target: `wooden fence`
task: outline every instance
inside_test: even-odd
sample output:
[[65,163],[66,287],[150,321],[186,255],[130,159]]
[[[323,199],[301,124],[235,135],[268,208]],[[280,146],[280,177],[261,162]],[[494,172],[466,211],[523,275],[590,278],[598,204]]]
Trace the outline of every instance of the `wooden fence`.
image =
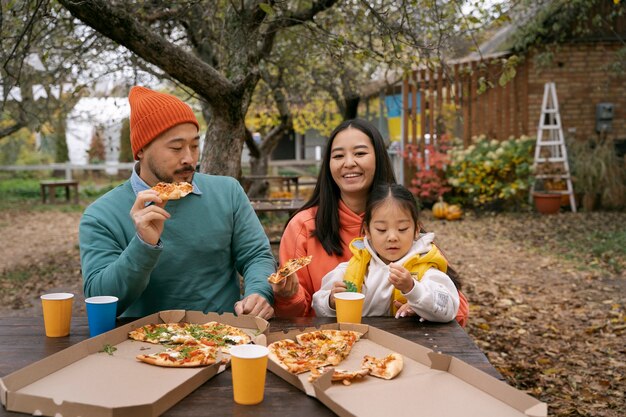
[[[498,82],[503,70],[501,60],[497,57],[480,62],[476,61],[450,64],[445,68],[424,68],[416,70],[406,76],[403,83],[403,135],[404,143],[416,145],[423,149],[424,138],[429,134],[434,139],[444,133],[452,133],[462,138],[466,146],[471,143],[471,137],[483,134],[490,138],[503,140],[511,136],[518,136],[529,133],[528,94],[528,71],[526,63],[518,65],[516,76],[502,87]],[[486,83],[489,87],[482,94],[478,94],[481,83]]]

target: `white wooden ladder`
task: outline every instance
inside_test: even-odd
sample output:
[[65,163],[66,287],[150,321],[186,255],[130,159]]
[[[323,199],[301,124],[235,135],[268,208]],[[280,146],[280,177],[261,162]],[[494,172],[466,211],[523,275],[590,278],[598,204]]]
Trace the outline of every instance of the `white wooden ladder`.
[[[576,212],[576,205],[570,172],[567,153],[560,116],[555,86],[555,82],[547,82],[544,87],[544,93],[541,110],[541,116],[539,121],[533,167],[533,172],[540,172],[535,177],[530,194],[530,200],[532,200],[532,196],[536,186],[537,180],[561,180],[566,182],[566,190],[550,190],[551,193],[556,193],[568,195],[572,212]],[[541,173],[541,165],[550,163],[559,169],[552,172]]]

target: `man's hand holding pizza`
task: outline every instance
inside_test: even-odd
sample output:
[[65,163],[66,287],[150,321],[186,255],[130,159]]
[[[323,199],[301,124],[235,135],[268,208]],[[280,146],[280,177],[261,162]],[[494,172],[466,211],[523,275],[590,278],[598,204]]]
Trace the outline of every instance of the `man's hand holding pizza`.
[[139,237],[145,242],[152,245],[157,244],[163,231],[164,223],[170,216],[164,209],[166,203],[170,200],[176,200],[184,197],[193,191],[193,186],[188,182],[170,183],[160,182],[150,189],[138,193],[137,198],[130,212],[132,218]]
[[166,202],[161,199],[156,191],[149,189],[138,193],[135,202],[131,208],[130,214],[136,229],[138,236],[145,242],[152,245],[157,245],[164,228],[164,222],[171,216],[164,208]]
[[267,320],[274,316],[274,309],[264,297],[259,294],[252,294],[235,303],[234,308],[236,314],[239,315],[246,314],[260,317]]

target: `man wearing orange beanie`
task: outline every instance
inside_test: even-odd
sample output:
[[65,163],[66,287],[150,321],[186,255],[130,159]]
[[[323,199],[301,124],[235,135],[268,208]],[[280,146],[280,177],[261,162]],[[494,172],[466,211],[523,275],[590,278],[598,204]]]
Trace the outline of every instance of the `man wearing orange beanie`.
[[[275,261],[263,229],[239,183],[234,178],[194,173],[199,156],[199,125],[191,108],[176,97],[136,86],[129,92],[131,141],[132,150],[137,162],[129,180],[101,197],[85,210],[79,227],[79,240],[85,297],[108,295],[118,296],[118,316],[141,317],[161,310],[176,309],[253,314],[267,319],[273,315],[273,294],[267,278],[275,269]],[[192,183],[193,191],[183,199],[164,202],[151,187],[160,182],[183,182]],[[242,298],[239,275],[244,277],[244,293]]]

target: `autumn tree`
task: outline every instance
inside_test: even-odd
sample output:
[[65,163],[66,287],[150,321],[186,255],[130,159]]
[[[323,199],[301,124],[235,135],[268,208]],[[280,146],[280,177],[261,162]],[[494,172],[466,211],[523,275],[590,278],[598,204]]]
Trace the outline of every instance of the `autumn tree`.
[[22,129],[33,131],[46,131],[54,140],[54,161],[63,163],[69,159],[65,131],[65,125],[68,114],[85,93],[87,85],[92,85],[108,71],[115,71],[115,58],[121,55],[109,53],[119,48],[96,34],[86,34],[83,27],[71,14],[57,3],[49,0],[31,0],[16,2],[2,2],[0,18],[0,84],[2,95],[0,101],[2,121],[0,128],[0,140]]

